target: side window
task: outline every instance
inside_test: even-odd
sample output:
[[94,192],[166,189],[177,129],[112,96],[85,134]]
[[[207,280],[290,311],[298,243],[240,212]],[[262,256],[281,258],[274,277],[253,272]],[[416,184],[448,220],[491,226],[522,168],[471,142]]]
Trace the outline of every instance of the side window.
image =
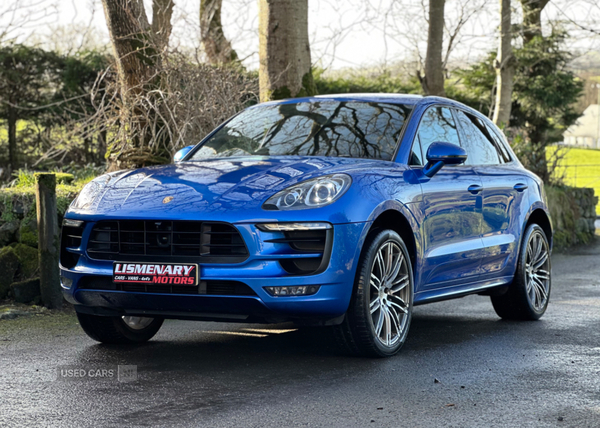
[[454,144],[460,147],[460,142],[455,121],[449,108],[441,107],[431,107],[426,111],[421,120],[416,140],[420,140],[421,148],[423,157],[426,158],[427,151],[430,145],[435,142],[445,142]]
[[409,161],[409,165],[416,166],[420,166],[424,165],[423,158],[422,149],[420,141],[418,134],[415,138],[412,148],[412,149]]
[[511,162],[512,160],[511,156],[509,152],[506,147],[505,139],[501,135],[501,131],[491,126],[490,124],[486,123],[486,126],[491,136],[494,140],[496,144],[501,160],[505,163]]
[[462,111],[457,111],[457,116],[460,123],[464,136],[462,144],[468,154],[467,158],[466,165],[485,165],[500,164],[500,159],[495,143],[491,138],[488,131],[485,126],[477,117],[467,114]]

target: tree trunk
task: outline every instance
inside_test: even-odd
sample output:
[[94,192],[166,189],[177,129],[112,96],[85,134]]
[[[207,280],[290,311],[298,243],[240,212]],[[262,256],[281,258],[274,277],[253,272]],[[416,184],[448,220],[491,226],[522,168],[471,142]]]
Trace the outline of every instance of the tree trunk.
[[8,177],[14,171],[18,169],[17,148],[16,128],[17,124],[17,113],[16,109],[12,106],[8,104],[8,135],[9,157],[9,166]]
[[429,18],[428,37],[425,64],[425,75],[421,80],[423,89],[426,95],[445,96],[444,85],[444,75],[442,55],[444,27],[444,12],[445,0],[429,0]]
[[152,9],[153,13],[151,28],[154,35],[154,42],[161,53],[163,53],[167,47],[172,29],[171,19],[173,10],[174,3],[173,0],[153,0],[153,5]]
[[101,130],[103,131],[100,131],[97,137],[98,141],[97,142],[98,153],[97,154],[97,161],[98,165],[103,165],[106,161],[105,156],[107,148],[107,131],[105,130]]
[[524,44],[529,43],[535,36],[542,36],[541,13],[545,6],[548,4],[549,0],[520,0],[523,11],[523,40]]
[[[549,0],[520,0],[523,12],[523,22],[522,27],[523,45],[530,43],[536,37],[542,37],[541,13],[545,6],[548,4]],[[526,126],[525,128],[530,141],[532,153],[530,155],[532,164],[529,168],[540,177],[544,182],[548,182],[549,178],[549,174],[546,155],[546,149],[547,143],[545,133],[537,130],[535,126]]]
[[150,27],[143,5],[143,0],[102,0],[116,61],[123,107],[121,111],[121,133],[115,142],[109,149],[109,171],[126,168],[132,168],[169,162],[171,158],[168,141],[164,141],[164,136],[157,141],[156,136],[166,135],[161,130],[165,125],[161,115],[157,110],[161,100],[153,101],[151,91],[160,87],[161,67],[161,54],[169,41],[165,36],[171,32],[170,20],[173,4],[173,0],[155,0],[153,4],[156,21],[154,27]]
[[122,96],[139,93],[143,90],[143,86],[152,80],[160,58],[155,47],[150,39],[150,26],[144,9],[142,0],[102,0],[111,41],[115,55]]
[[311,69],[311,59],[308,32],[308,0],[259,0],[259,70],[260,100],[264,101],[314,95],[316,90]]
[[225,36],[222,26],[221,18],[222,0],[201,0],[200,5],[200,19],[201,41],[209,61],[213,65],[218,65],[239,62],[238,55]]
[[515,60],[512,53],[511,34],[511,0],[500,0],[500,5],[501,25],[499,49],[495,64],[497,79],[497,89],[493,119],[494,123],[499,126],[508,126],[510,119],[512,100],[513,81],[515,70]]

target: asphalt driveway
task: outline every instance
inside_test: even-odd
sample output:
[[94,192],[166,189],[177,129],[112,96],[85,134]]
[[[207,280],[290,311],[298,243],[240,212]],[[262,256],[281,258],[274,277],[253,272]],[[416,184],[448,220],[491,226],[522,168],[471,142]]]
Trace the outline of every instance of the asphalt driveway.
[[[476,296],[417,307],[407,343],[399,356],[381,361],[341,356],[327,330],[297,329],[293,326],[232,325],[176,321],[167,321],[154,340],[143,346],[124,348],[96,344],[82,333],[72,312],[36,315],[0,321],[0,426],[162,426],[253,427],[323,426],[500,427],[600,427],[600,241],[592,246],[553,256],[553,286],[550,306],[545,317],[539,322],[505,322],[496,317],[488,298]],[[118,365],[137,366],[137,380],[122,382],[102,375]],[[66,366],[94,372],[97,376],[57,381],[58,371]]]

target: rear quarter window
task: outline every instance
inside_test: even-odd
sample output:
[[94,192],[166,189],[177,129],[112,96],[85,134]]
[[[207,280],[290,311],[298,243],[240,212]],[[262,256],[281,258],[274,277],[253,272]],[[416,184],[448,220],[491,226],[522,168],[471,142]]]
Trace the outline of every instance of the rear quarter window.
[[481,120],[475,116],[465,112],[458,110],[456,112],[458,120],[461,126],[461,144],[467,153],[467,158],[466,165],[496,165],[504,162],[500,158],[499,150],[494,140],[491,136],[489,131]]
[[508,163],[512,161],[512,158],[507,148],[507,144],[506,139],[502,136],[502,132],[492,124],[486,122],[486,127],[490,135],[494,141],[497,147],[498,152],[501,159],[504,163]]

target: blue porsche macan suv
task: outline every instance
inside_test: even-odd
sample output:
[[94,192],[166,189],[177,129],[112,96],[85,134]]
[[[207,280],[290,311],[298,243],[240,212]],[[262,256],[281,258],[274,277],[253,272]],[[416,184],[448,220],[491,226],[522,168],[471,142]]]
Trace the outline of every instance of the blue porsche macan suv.
[[65,215],[61,241],[61,283],[65,298],[74,305],[82,328],[93,339],[110,344],[149,341],[167,318],[230,322],[295,322],[301,325],[321,325],[333,328],[340,342],[355,354],[386,357],[397,353],[406,340],[414,305],[477,294],[490,296],[495,312],[504,319],[535,320],[544,314],[550,297],[552,232],[542,181],[522,166],[496,126],[477,111],[445,98],[401,95],[361,94],[302,98],[259,104],[243,111],[210,133],[204,140],[177,153],[174,164],[109,173],[96,178],[85,187]]

